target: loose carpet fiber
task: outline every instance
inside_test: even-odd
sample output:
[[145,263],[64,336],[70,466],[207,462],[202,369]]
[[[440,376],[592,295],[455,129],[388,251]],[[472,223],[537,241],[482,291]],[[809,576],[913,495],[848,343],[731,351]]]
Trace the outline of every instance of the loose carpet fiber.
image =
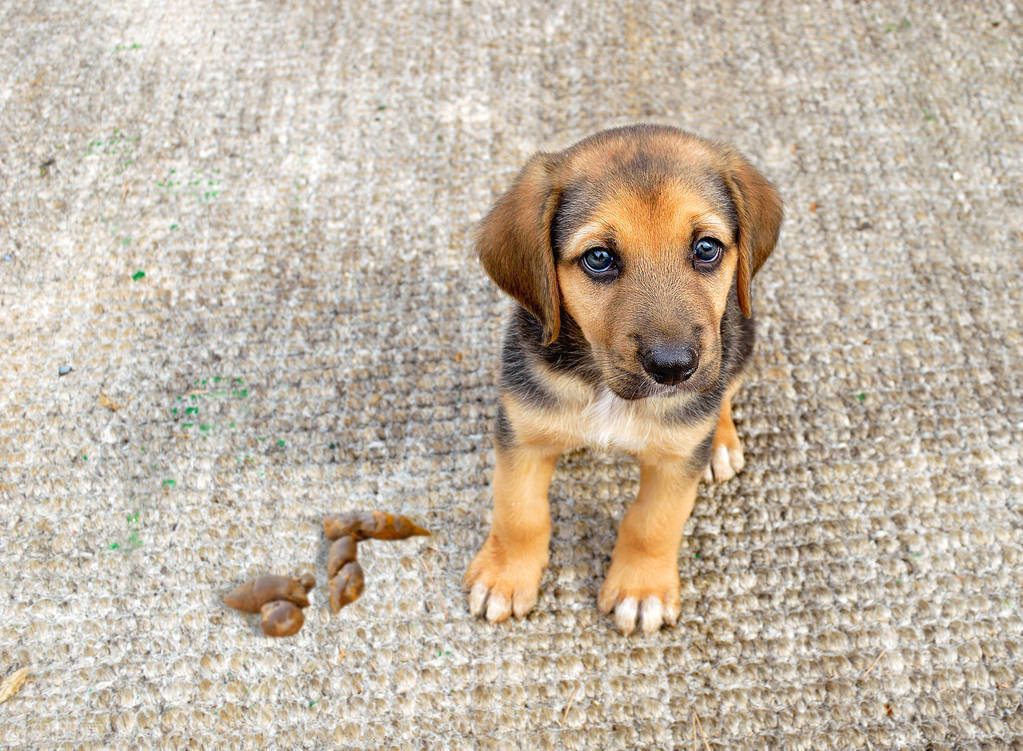
[[[1023,28],[1016,3],[736,3],[436,2],[39,2],[5,2],[0,18],[0,679],[29,666],[28,681],[0,706],[0,748],[684,749],[1023,749],[1023,332],[1023,98]],[[788,211],[778,248],[753,285],[760,337],[751,380],[735,401],[748,467],[725,487],[702,488],[679,555],[683,609],[678,627],[624,639],[594,607],[618,523],[638,484],[638,469],[623,455],[581,450],[563,458],[551,488],[554,541],[538,607],[526,620],[493,627],[469,618],[459,578],[487,532],[498,350],[507,304],[472,258],[472,227],[535,149],[562,147],[598,129],[639,121],[671,124],[736,144],[779,187]],[[434,537],[362,546],[367,592],[337,618],[325,606],[323,515],[362,507],[404,512],[435,531]],[[309,572],[319,579],[303,630],[288,640],[265,639],[256,619],[224,608],[222,594],[253,574]]]

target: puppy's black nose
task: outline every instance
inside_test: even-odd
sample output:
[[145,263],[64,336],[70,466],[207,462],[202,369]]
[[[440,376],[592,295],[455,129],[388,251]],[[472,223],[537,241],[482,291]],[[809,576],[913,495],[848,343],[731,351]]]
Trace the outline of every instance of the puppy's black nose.
[[691,377],[698,367],[699,354],[689,345],[667,345],[652,347],[640,352],[640,359],[644,369],[656,382],[666,385],[675,385],[684,381]]

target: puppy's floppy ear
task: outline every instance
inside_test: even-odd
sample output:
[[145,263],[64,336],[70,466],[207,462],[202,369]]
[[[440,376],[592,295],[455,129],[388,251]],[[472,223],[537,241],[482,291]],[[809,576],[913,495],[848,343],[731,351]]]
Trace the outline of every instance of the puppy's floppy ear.
[[776,244],[783,215],[781,202],[776,190],[763,176],[738,153],[731,152],[723,175],[731,193],[738,215],[738,242],[737,285],[738,301],[743,313],[748,319],[752,314],[751,289],[752,278],[769,256]]
[[544,343],[549,344],[557,338],[560,330],[560,296],[555,267],[554,251],[551,242],[551,224],[559,203],[561,190],[554,177],[560,159],[554,154],[538,153],[528,161],[509,190],[500,198],[483,221],[477,234],[476,249],[483,267],[500,288],[510,295],[535,316],[543,328]]

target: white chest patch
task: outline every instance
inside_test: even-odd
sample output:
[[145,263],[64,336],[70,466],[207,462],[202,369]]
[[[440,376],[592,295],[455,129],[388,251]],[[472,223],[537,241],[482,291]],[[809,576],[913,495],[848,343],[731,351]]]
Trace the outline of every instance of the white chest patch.
[[627,451],[641,451],[646,445],[649,439],[651,426],[649,418],[637,412],[636,403],[627,401],[606,390],[582,410],[582,424],[583,439],[587,444],[620,449]]

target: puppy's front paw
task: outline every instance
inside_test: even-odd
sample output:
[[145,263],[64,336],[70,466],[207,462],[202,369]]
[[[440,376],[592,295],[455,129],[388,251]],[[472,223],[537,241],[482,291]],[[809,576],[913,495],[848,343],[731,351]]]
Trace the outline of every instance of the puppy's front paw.
[[708,483],[714,482],[723,483],[735,476],[744,466],[744,457],[740,443],[733,448],[715,443],[710,463],[706,467],[703,478]]
[[491,536],[486,541],[472,562],[464,578],[464,583],[469,590],[469,608],[472,615],[482,615],[491,623],[503,621],[511,615],[520,618],[529,613],[536,604],[541,576],[547,561],[546,550],[540,551],[517,550],[513,553]]
[[614,611],[615,622],[624,635],[630,635],[638,625],[643,632],[650,633],[665,625],[674,625],[680,610],[678,570],[674,558],[659,558],[643,555],[626,555],[616,551],[598,600],[599,609],[605,615]]
[[708,483],[712,482],[723,483],[735,476],[744,467],[744,457],[741,443],[731,418],[726,421],[722,420],[719,424],[714,437],[710,462],[706,468],[703,479]]

